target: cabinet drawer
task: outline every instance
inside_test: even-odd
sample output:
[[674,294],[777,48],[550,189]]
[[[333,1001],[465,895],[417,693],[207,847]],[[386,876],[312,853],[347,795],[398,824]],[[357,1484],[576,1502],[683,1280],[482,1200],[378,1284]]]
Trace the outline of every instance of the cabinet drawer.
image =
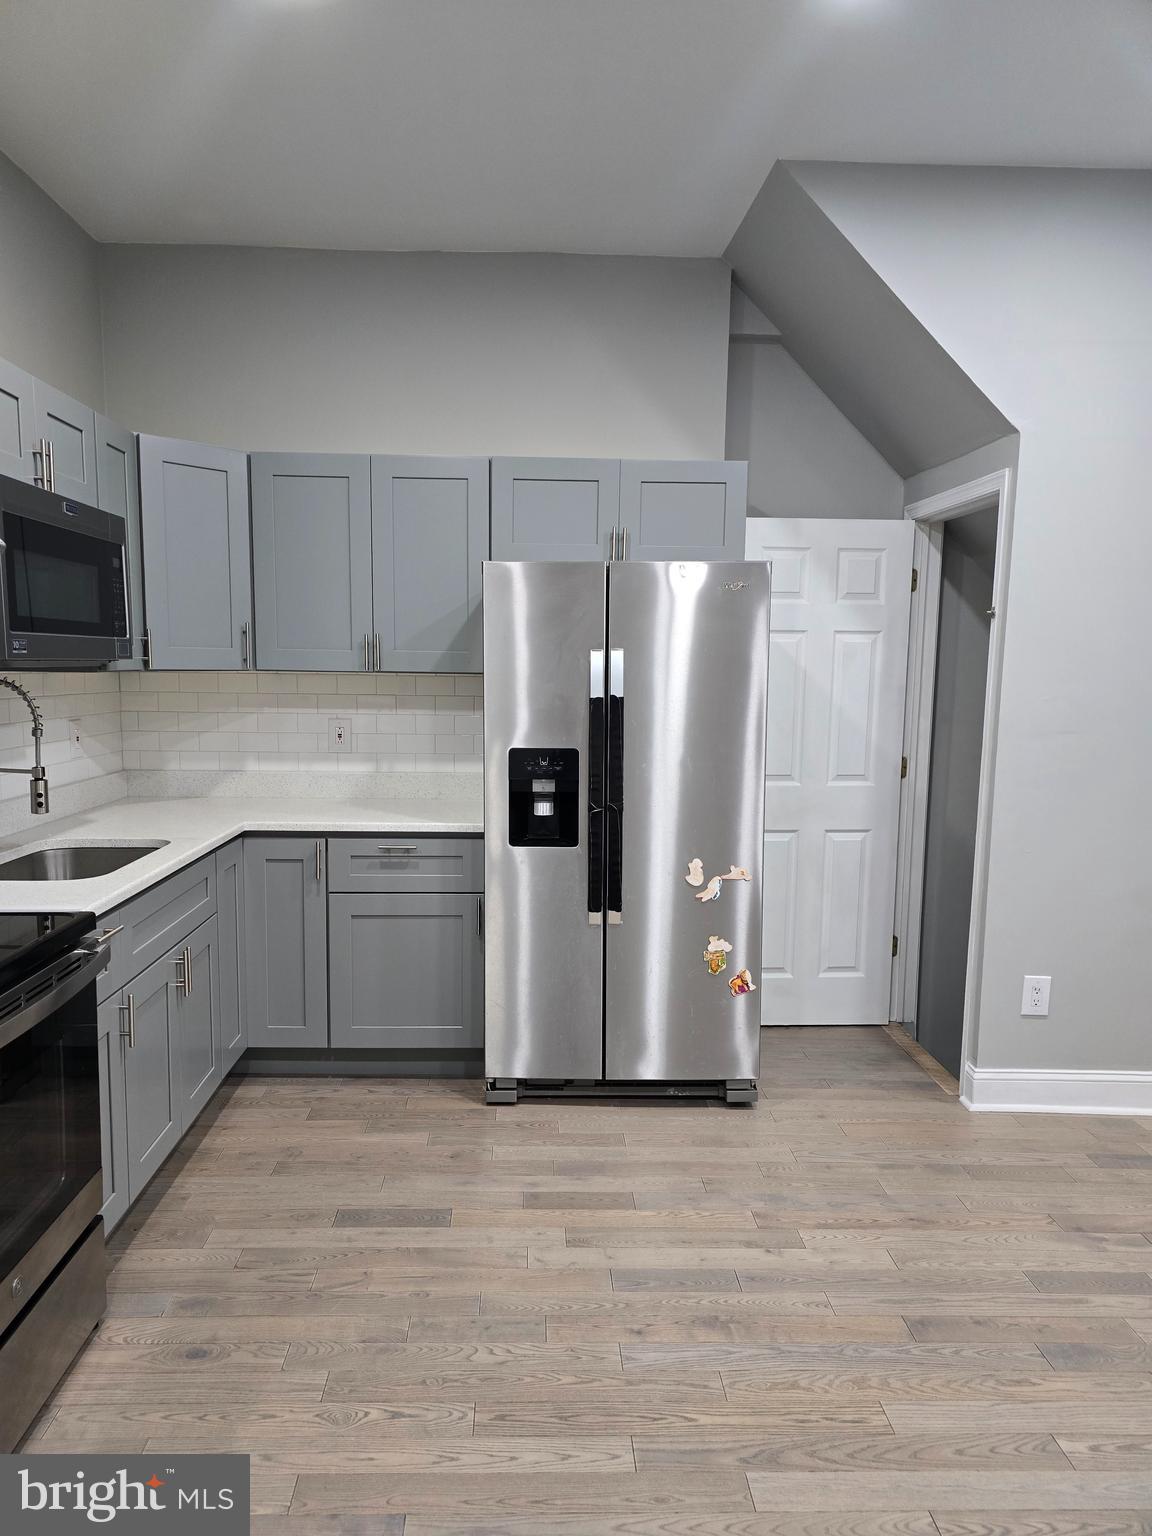
[[[122,924],[122,931],[112,939],[112,961],[100,984],[106,989],[128,983],[216,912],[215,861],[210,855],[123,905],[114,921],[110,918],[102,920],[102,930]],[[119,966],[119,979],[113,974]]]
[[370,837],[333,837],[328,839],[330,892],[429,892],[462,893],[480,892],[483,888],[483,844],[480,838],[390,834]]

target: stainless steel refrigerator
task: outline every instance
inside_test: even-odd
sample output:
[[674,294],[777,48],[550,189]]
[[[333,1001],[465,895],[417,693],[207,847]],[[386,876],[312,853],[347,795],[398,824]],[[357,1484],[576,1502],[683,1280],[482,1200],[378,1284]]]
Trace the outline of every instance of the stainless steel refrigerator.
[[764,761],[771,568],[762,562],[610,562],[486,562],[484,570],[486,1076],[489,1102],[512,1102],[530,1092],[716,1094],[736,1103],[755,1100],[759,1054]]

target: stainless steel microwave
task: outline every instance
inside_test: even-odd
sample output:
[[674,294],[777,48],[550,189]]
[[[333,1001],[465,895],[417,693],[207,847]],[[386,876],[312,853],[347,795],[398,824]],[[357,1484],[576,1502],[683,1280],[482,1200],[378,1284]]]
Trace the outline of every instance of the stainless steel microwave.
[[50,667],[96,667],[130,655],[126,584],[124,519],[12,478],[0,476],[0,613],[4,664],[11,666]]

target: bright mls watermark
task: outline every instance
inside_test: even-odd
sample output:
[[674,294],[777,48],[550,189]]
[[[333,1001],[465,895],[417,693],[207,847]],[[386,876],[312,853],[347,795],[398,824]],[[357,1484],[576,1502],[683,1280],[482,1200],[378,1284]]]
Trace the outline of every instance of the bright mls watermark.
[[50,1455],[0,1456],[0,1531],[6,1533],[57,1533],[61,1536],[111,1527],[164,1536],[171,1530],[178,1536],[248,1536],[250,1525],[250,1464],[247,1456],[224,1454],[198,1455],[92,1455],[63,1453]]

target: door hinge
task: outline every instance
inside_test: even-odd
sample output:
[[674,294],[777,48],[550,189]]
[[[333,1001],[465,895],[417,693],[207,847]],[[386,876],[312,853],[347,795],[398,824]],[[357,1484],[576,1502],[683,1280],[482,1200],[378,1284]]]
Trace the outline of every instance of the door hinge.
[[900,776],[901,780],[907,779],[908,773],[908,759],[906,755],[901,756],[901,765]]
[[918,588],[918,569],[913,566],[911,574],[911,590],[914,594]]
[[897,936],[893,934],[892,941],[892,957],[896,957],[898,955],[899,941]]

